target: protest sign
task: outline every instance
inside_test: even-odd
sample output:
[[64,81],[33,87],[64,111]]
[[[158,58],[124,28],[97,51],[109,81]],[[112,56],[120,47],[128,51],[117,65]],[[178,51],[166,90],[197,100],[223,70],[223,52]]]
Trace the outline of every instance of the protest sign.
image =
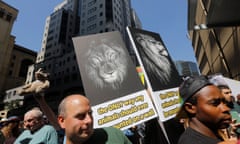
[[[127,31],[134,50],[136,54],[139,64],[143,68],[143,72],[145,77],[146,84],[152,96],[153,101],[155,105],[161,121],[165,121],[175,117],[177,111],[177,107],[179,107],[179,99],[178,92],[177,88],[180,84],[181,79],[171,58],[169,53],[164,44],[159,34],[145,30],[127,27]],[[171,95],[171,97],[163,98],[160,97],[164,95]],[[162,106],[168,102],[168,106]],[[170,114],[165,114],[168,112]]]
[[134,65],[131,60],[125,45],[122,39],[120,32],[116,31],[114,32],[110,32],[98,34],[76,37],[73,40],[75,50],[83,84],[86,95],[90,100],[93,107],[94,123],[94,127],[114,126],[121,129],[125,129],[137,124],[153,118],[157,116],[151,100],[143,86]]

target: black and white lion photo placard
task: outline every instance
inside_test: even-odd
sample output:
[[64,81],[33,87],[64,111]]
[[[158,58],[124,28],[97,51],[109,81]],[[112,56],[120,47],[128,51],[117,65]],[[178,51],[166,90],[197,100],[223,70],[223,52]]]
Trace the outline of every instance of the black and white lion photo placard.
[[103,88],[107,87],[111,89],[116,89],[120,88],[126,78],[127,74],[128,66],[128,62],[126,58],[126,52],[122,49],[120,45],[116,44],[117,43],[110,42],[106,39],[101,39],[100,44],[96,43],[94,39],[90,44],[90,48],[85,55],[86,62],[85,66],[86,76],[90,79],[96,87],[100,89],[105,89]]
[[78,63],[82,79],[85,92],[91,101],[93,105],[98,104],[133,93],[139,90],[144,89],[137,74],[136,69],[131,60],[125,45],[119,32],[115,31],[116,32],[109,32],[105,33],[86,36],[77,37],[73,38],[73,41]]
[[138,59],[142,64],[145,71],[150,82],[150,86],[152,87],[153,91],[161,90],[176,87],[180,84],[180,79],[179,75],[171,58],[169,53],[164,44],[159,34],[152,32],[144,30],[128,27],[128,32],[129,36],[132,41],[132,44],[135,49],[136,54],[139,55],[139,59]]

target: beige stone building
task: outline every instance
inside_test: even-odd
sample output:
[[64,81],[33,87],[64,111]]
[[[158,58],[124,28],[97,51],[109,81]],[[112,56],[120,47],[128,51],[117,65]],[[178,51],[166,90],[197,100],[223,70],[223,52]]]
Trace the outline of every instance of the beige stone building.
[[6,78],[8,72],[8,68],[10,61],[11,53],[14,46],[15,37],[11,35],[11,31],[15,20],[17,18],[18,10],[7,4],[2,1],[0,1],[0,33],[1,31],[0,40],[0,92],[2,92],[4,90]]
[[239,18],[240,8],[239,10],[240,1],[208,0],[209,1],[199,0],[188,0],[189,9],[188,10],[188,26],[189,38],[191,39],[193,48],[195,53],[196,59],[198,63],[201,73],[206,75],[220,73],[227,77],[235,79],[240,81],[240,26],[240,16]]
[[28,66],[34,63],[36,58],[37,53],[22,46],[15,44],[15,36],[12,36],[11,33],[13,26],[14,22],[16,19],[18,14],[18,10],[13,7],[2,1],[0,1],[0,55],[0,93],[5,96],[5,91],[9,89],[14,88],[18,86],[23,85],[26,79],[27,72],[28,68]]
[[28,67],[33,64],[34,64],[36,59],[37,54],[38,53],[33,51],[16,44],[14,44],[9,61],[9,64],[7,68],[7,74],[4,86],[5,91],[6,90],[20,86],[24,85],[25,83],[28,72]]

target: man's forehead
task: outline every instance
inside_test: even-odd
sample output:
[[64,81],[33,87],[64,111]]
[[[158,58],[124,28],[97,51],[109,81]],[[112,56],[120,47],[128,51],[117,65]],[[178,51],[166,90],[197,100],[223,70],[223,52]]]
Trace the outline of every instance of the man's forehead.
[[77,109],[88,106],[90,105],[88,100],[85,98],[71,98],[73,99],[69,99],[66,103],[66,105],[65,105],[68,110],[70,107],[71,107],[75,109],[76,109],[76,106],[79,108]]
[[24,119],[29,119],[34,117],[35,116],[33,112],[31,111],[27,112],[24,116]]
[[24,116],[24,120],[27,120],[33,118],[31,117],[33,116],[28,114]]
[[229,89],[224,89],[221,91],[227,92],[231,92],[231,90]]
[[196,93],[199,94],[202,96],[210,99],[211,98],[219,98],[223,97],[223,96],[217,87],[213,86],[214,85],[211,85],[207,86],[199,90],[200,91]]

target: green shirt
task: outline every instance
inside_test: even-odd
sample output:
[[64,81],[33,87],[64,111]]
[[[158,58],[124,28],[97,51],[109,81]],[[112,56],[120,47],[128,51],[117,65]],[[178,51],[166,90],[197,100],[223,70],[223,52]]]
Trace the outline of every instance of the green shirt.
[[[113,127],[104,127],[106,128],[101,128],[95,129],[93,135],[84,143],[87,144],[132,144],[128,138],[126,137],[122,131]],[[65,144],[65,140],[64,143]]]
[[91,144],[97,144],[95,143],[102,144],[131,144],[131,143],[127,137],[126,137],[122,131],[113,127],[107,127],[103,128],[95,129],[93,134],[87,142],[84,143]]
[[56,130],[51,126],[49,125],[44,125],[44,126],[32,134],[29,130],[27,130],[23,131],[21,135],[18,137],[14,143],[15,144],[58,144],[58,138]]

